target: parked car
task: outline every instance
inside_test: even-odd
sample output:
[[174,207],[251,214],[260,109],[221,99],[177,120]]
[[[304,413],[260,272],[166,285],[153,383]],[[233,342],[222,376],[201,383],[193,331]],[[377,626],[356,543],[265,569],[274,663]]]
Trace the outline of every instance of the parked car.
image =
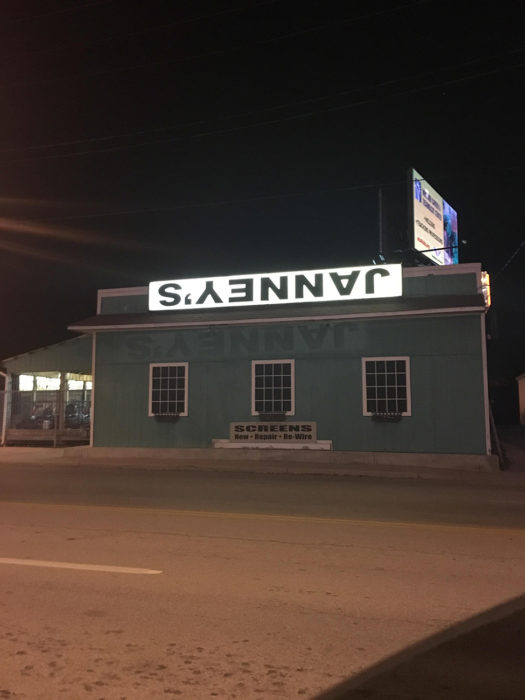
[[66,405],[65,410],[65,428],[84,428],[90,426],[90,420],[89,405],[84,405],[80,402],[71,402]]

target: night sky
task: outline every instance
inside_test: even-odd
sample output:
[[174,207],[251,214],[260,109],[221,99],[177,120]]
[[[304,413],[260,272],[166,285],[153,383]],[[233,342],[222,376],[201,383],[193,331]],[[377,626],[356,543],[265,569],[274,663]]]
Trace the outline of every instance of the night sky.
[[378,188],[382,187],[391,249],[409,247],[405,216],[408,168],[415,167],[458,212],[461,262],[480,262],[494,277],[490,348],[492,384],[512,386],[513,377],[525,371],[525,313],[523,228],[525,40],[519,2],[347,1],[277,0],[273,1],[73,0],[3,1],[0,28],[0,159],[0,274],[1,302],[0,359],[70,337],[66,325],[95,313],[97,288],[144,285],[154,279],[312,268],[370,263],[378,248]]

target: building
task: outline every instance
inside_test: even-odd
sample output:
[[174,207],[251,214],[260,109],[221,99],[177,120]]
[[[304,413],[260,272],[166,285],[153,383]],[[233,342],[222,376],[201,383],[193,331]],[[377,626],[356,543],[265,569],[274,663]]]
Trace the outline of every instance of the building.
[[[96,315],[69,327],[82,335],[78,342],[91,342],[91,368],[83,380],[92,381],[89,441],[92,447],[309,449],[354,453],[383,453],[393,455],[473,455],[482,460],[491,454],[485,339],[485,311],[484,279],[479,263],[447,266],[403,267],[392,265],[157,282],[148,287],[99,290]],[[22,359],[3,361],[12,383],[27,370]],[[62,372],[70,371],[75,362],[61,362]],[[42,370],[33,356],[32,373]],[[6,435],[12,429],[7,415]]]

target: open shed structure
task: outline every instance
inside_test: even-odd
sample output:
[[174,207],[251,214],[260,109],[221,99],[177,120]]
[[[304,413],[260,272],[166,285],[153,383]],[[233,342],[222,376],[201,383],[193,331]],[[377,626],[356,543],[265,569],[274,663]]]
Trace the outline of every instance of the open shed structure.
[[85,335],[3,360],[4,390],[0,394],[1,443],[5,445],[34,444],[49,444],[56,445],[89,443],[91,416],[92,370],[91,339]]

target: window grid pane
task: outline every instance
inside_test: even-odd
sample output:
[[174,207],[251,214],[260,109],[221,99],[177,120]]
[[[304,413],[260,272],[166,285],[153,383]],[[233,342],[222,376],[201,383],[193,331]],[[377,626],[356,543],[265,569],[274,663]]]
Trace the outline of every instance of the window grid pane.
[[156,366],[152,367],[151,402],[151,413],[155,415],[166,415],[183,414],[187,412],[185,403],[186,385],[186,367],[182,365],[168,366]]
[[292,364],[288,362],[280,363],[256,363],[254,372],[255,410],[258,413],[285,413],[291,411],[292,401]]
[[386,358],[381,360],[365,360],[365,366],[366,412],[374,414],[389,413],[406,413],[408,409],[407,390],[407,360],[391,360]]

